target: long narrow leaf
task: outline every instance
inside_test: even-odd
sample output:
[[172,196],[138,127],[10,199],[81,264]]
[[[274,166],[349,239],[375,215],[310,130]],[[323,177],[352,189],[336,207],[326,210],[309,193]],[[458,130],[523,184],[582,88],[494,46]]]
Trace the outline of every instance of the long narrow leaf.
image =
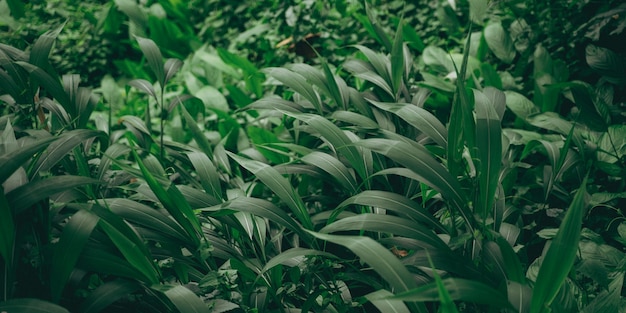
[[174,286],[161,286],[156,290],[169,288],[162,293],[172,302],[179,312],[192,313],[207,313],[211,312],[208,307],[201,298],[194,293],[189,289],[181,285]]
[[[498,308],[512,309],[512,305],[509,303],[507,295],[483,283],[466,279],[452,278],[447,278],[442,280],[444,287],[453,301],[465,301],[473,303],[486,304]],[[399,293],[388,299],[398,299],[406,301],[415,301],[419,302],[430,301],[439,301],[439,288],[436,283],[432,283],[406,292]]]
[[49,146],[43,154],[39,157],[30,174],[32,178],[38,173],[47,171],[49,170],[62,159],[68,155],[73,149],[86,140],[97,137],[105,137],[104,133],[99,131],[84,129],[78,129],[66,132],[57,140]]
[[458,209],[465,220],[469,229],[473,231],[473,220],[472,216],[467,209],[467,200],[461,189],[459,182],[436,160],[435,160],[425,148],[419,148],[415,145],[411,145],[405,142],[385,139],[368,139],[357,142],[356,144],[367,148],[382,154],[403,165],[414,172],[421,177],[423,182],[439,192],[447,199],[453,203],[455,208]]
[[394,295],[386,289],[380,289],[365,295],[365,298],[371,302],[380,312],[385,313],[410,313],[410,311],[407,307],[405,303],[401,300],[387,299]]
[[368,99],[368,101],[381,109],[393,113],[407,122],[418,130],[422,132],[442,147],[447,147],[448,143],[447,141],[448,132],[443,124],[433,114],[422,108],[411,104],[401,103],[386,103],[374,101]]
[[[314,236],[322,240],[329,241],[343,246],[349,249],[359,257],[362,261],[366,263],[386,281],[397,292],[405,292],[415,288],[417,286],[414,278],[402,262],[387,249],[380,244],[369,237],[353,236],[345,236],[324,234],[313,232],[309,232]],[[421,304],[416,304],[411,306],[418,312],[427,312],[426,308]]]
[[278,196],[292,211],[301,224],[307,229],[312,229],[313,227],[310,217],[303,201],[299,195],[295,191],[287,179],[280,174],[277,170],[266,164],[254,160],[246,159],[231,153],[228,153],[231,158],[252,173]]
[[127,280],[118,279],[113,281],[107,282],[99,286],[93,291],[89,295],[82,303],[79,313],[98,313],[113,303],[125,297],[142,288],[140,284],[136,282]]
[[18,149],[0,155],[0,183],[4,183],[11,175],[27,161],[33,158],[35,154],[43,150],[54,141],[58,139],[58,137],[51,137],[47,138],[39,139]]
[[101,183],[100,181],[87,177],[68,175],[63,175],[61,176],[55,176],[45,179],[29,183],[18,188],[8,193],[7,198],[10,206],[13,210],[13,214],[19,214],[37,202],[60,192],[70,190],[77,187],[92,184],[97,184]]
[[393,234],[418,240],[424,243],[426,247],[438,249],[447,249],[447,245],[429,228],[412,221],[396,216],[364,213],[341,219],[330,224],[321,229],[319,233],[329,233],[354,230],[379,232]]
[[50,284],[52,298],[56,303],[60,299],[65,286],[79,258],[84,246],[90,237],[93,230],[99,222],[99,217],[87,210],[81,210],[74,214],[64,228],[58,242],[54,247],[54,251],[52,261]]
[[56,304],[46,301],[40,299],[22,298],[12,299],[5,302],[0,302],[0,312],[15,313],[69,313],[68,310]]
[[393,211],[430,226],[433,230],[437,230],[447,234],[447,229],[425,209],[421,205],[416,202],[411,200],[404,196],[392,192],[373,190],[366,190],[345,200],[337,206],[337,209],[343,209],[346,205],[355,204],[375,207]]
[[475,212],[485,220],[491,211],[498,186],[502,159],[502,132],[500,119],[495,110],[495,105],[483,94],[475,90],[475,105],[476,119],[475,123],[476,139],[476,155],[478,163],[479,187],[477,202],[475,206]]
[[559,291],[567,275],[570,271],[576,258],[577,249],[580,238],[582,221],[584,215],[586,211],[586,183],[587,179],[585,178],[570,205],[558,231],[543,259],[533,291],[531,309],[531,313],[551,312],[549,308]]

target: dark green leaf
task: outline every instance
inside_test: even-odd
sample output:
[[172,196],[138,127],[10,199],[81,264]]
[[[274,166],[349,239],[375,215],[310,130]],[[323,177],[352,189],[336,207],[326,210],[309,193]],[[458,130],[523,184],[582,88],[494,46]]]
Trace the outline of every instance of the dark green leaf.
[[585,178],[568,209],[555,238],[552,241],[542,261],[533,291],[531,313],[549,312],[549,307],[556,297],[558,293],[573,265],[576,258],[578,243],[580,238],[582,219],[586,212],[586,180]]
[[0,302],[0,312],[15,313],[69,313],[68,310],[56,304],[46,301],[38,299],[24,298],[17,299],[12,299],[5,302]]
[[102,183],[95,179],[80,176],[66,175],[55,176],[45,179],[35,181],[22,186],[10,192],[6,195],[10,206],[16,215],[27,209],[32,205],[41,200],[43,200],[55,194],[78,187],[91,184],[97,184]]
[[141,285],[133,281],[117,279],[113,281],[107,282],[99,286],[89,294],[89,296],[83,301],[79,312],[84,313],[98,313],[113,303],[125,297],[130,295],[134,292],[141,289]]

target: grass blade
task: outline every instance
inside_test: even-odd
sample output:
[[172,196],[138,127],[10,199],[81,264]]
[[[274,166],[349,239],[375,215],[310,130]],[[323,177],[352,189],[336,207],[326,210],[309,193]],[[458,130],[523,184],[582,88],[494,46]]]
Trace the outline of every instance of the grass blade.
[[72,271],[73,271],[85,244],[86,244],[99,221],[99,217],[87,210],[81,210],[74,214],[64,228],[58,243],[54,245],[54,250],[52,258],[52,264],[50,282],[51,293],[53,301],[58,302],[60,299],[63,291]]
[[555,237],[552,241],[545,255],[541,265],[533,291],[531,309],[530,313],[550,312],[550,306],[560,289],[572,267],[576,258],[578,244],[580,239],[582,220],[586,211],[586,185],[587,179],[585,178],[571,203]]

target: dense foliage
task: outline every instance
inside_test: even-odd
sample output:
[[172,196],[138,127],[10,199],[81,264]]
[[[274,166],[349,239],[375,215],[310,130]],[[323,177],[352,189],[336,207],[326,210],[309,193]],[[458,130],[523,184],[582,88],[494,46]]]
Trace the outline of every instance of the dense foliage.
[[0,312],[24,312],[626,312],[623,289],[626,266],[626,50],[616,43],[626,36],[626,6],[618,1],[492,1],[482,0],[432,1],[166,1],[2,1],[0,8],[0,74]]

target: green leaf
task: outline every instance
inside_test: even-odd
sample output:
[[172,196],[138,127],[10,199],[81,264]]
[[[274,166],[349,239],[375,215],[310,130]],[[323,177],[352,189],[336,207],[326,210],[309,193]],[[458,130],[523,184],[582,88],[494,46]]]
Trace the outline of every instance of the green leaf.
[[253,174],[280,198],[292,211],[301,224],[307,229],[312,229],[313,227],[311,220],[305,205],[302,199],[295,191],[287,179],[281,175],[278,171],[270,166],[260,162],[243,158],[232,153],[227,152],[230,157]]
[[500,22],[491,22],[484,28],[484,37],[487,44],[496,57],[505,63],[510,64],[514,59],[516,55],[516,51],[514,47],[513,42],[510,37],[508,33],[504,28]]
[[406,142],[384,139],[368,139],[357,142],[356,144],[382,154],[403,165],[414,172],[422,178],[422,182],[428,185],[442,194],[444,198],[452,202],[462,215],[470,229],[473,229],[473,219],[471,214],[467,210],[467,200],[458,181],[436,160],[430,154],[424,147],[416,143],[412,145]]
[[593,69],[605,77],[609,81],[613,83],[620,84],[626,83],[626,63],[623,58],[613,51],[609,49],[589,44],[585,50],[587,64]]
[[287,112],[282,112],[285,114],[296,118],[306,123],[317,131],[332,147],[336,151],[344,156],[359,175],[363,179],[367,178],[369,170],[365,160],[372,157],[367,157],[367,152],[361,150],[354,146],[352,140],[337,126],[328,120],[321,116],[312,114],[299,114]]
[[[310,232],[315,237],[322,240],[329,241],[347,248],[357,255],[362,261],[366,263],[388,283],[394,291],[399,292],[408,291],[417,287],[415,280],[412,275],[401,261],[386,248],[374,240],[368,237],[356,236],[347,236],[333,235]],[[423,304],[416,304],[412,306],[419,312],[428,312]]]
[[290,266],[294,266],[301,263],[305,257],[314,256],[323,256],[329,258],[335,259],[336,257],[329,253],[317,250],[312,249],[308,249],[296,247],[297,248],[292,248],[282,252],[269,260],[264,266],[259,276],[276,266],[280,264],[285,264]]
[[66,109],[66,111],[71,111],[70,106],[71,108],[69,97],[66,93],[58,77],[54,77],[45,71],[41,68],[29,63],[21,61],[14,62],[23,68],[32,75],[32,77]]
[[[476,281],[458,278],[446,278],[442,280],[443,286],[449,295],[451,300],[490,305],[492,307],[509,309],[513,306],[509,303],[507,295],[483,283]],[[407,301],[423,302],[430,301],[440,301],[439,290],[440,287],[434,282],[405,292],[398,293],[388,299],[397,299]]]
[[141,289],[141,285],[136,282],[127,280],[117,279],[119,280],[109,281],[99,286],[89,294],[89,295],[82,303],[79,312],[84,313],[99,313],[113,303],[124,297],[131,295],[134,292]]
[[346,206],[352,204],[375,207],[393,211],[400,214],[408,217],[414,220],[430,226],[433,230],[437,230],[447,234],[447,229],[425,209],[418,203],[404,196],[392,192],[373,190],[366,190],[345,200],[337,206],[336,210],[342,209]]
[[524,96],[516,92],[512,91],[505,91],[506,101],[506,105],[518,118],[525,119],[534,114],[541,112],[540,108],[538,107]]
[[273,68],[268,68],[264,70],[269,75],[273,77],[285,85],[301,95],[313,105],[319,114],[323,113],[321,100],[317,92],[313,89],[311,84],[307,81],[305,77],[298,73],[289,70],[284,68],[279,68],[275,67]]
[[145,255],[133,240],[125,236],[121,231],[117,229],[110,223],[102,219],[100,219],[99,225],[123,255],[128,262],[140,273],[146,278],[148,283],[157,284],[160,280],[160,276],[153,263],[151,256]]
[[47,138],[39,139],[29,144],[23,146],[18,149],[0,155],[0,183],[4,183],[11,175],[27,161],[35,157],[33,156],[41,151],[54,141],[58,139],[58,137],[49,137]]
[[390,56],[391,83],[394,93],[394,99],[398,97],[400,90],[402,86],[403,79],[405,72],[405,67],[404,48],[402,32],[403,26],[403,19],[401,19],[397,27],[398,27],[393,43]]
[[485,17],[485,15],[488,9],[488,5],[489,1],[487,0],[469,0],[469,9],[470,17],[471,21],[479,25],[482,25]]
[[329,233],[353,230],[369,231],[387,233],[409,238],[415,239],[425,244],[425,248],[446,249],[448,248],[446,244],[429,228],[421,225],[413,221],[401,217],[386,215],[366,213],[362,213],[355,216],[347,217],[334,222],[321,229],[319,233]]
[[61,192],[70,190],[77,187],[92,184],[98,184],[102,182],[88,177],[68,175],[63,175],[61,176],[54,176],[49,178],[36,181],[26,184],[10,192],[6,195],[9,203],[9,207],[13,208],[13,213],[16,215],[27,209],[32,205],[53,195]]
[[163,293],[174,305],[177,308],[179,312],[192,313],[207,313],[211,312],[206,304],[197,295],[187,288],[181,285],[171,286],[173,285],[168,285],[162,286],[153,286],[152,288]]
[[384,289],[380,289],[365,295],[365,298],[371,302],[380,312],[401,313],[410,313],[410,310],[406,306],[404,302],[400,300],[389,299],[393,294],[389,291]]
[[495,104],[490,101],[486,96],[479,91],[474,90],[476,119],[475,123],[476,139],[476,149],[475,156],[478,162],[479,188],[478,198],[475,206],[475,210],[484,220],[488,217],[493,205],[498,185],[502,160],[502,132],[500,118],[495,110]]
[[176,238],[182,242],[187,242],[187,235],[180,225],[170,217],[162,212],[148,206],[132,200],[124,198],[112,198],[103,200],[107,208],[117,215],[135,224],[160,232],[161,234]]
[[89,239],[93,230],[99,222],[99,217],[87,210],[80,210],[73,215],[65,226],[57,244],[54,245],[52,260],[50,283],[51,292],[53,301],[59,302],[66,284],[74,268],[85,245]]
[[610,163],[615,163],[625,155],[626,155],[626,125],[611,125],[606,132],[601,135],[598,144],[597,157],[598,161]]
[[165,73],[164,69],[163,58],[159,49],[155,43],[151,39],[135,36],[140,48],[142,52],[146,58],[149,66],[152,71],[155,75],[158,82],[159,82],[162,89],[165,88]]
[[12,17],[16,19],[19,19],[25,16],[25,5],[22,1],[18,0],[7,0],[7,3]]
[[71,151],[85,141],[92,138],[99,137],[103,138],[107,135],[103,132],[87,129],[77,129],[63,133],[55,142],[50,144],[48,148],[41,155],[33,166],[30,175],[32,177],[39,173],[48,171],[56,164],[69,155]]
[[178,72],[183,65],[182,61],[178,59],[170,58],[171,59],[167,59],[164,65],[164,85],[166,85],[171,78]]
[[145,93],[157,100],[157,96],[153,86],[151,83],[144,79],[135,79],[128,82],[128,85],[132,86]]
[[393,113],[407,122],[418,130],[422,132],[442,147],[447,147],[447,141],[448,133],[446,127],[431,113],[424,109],[414,105],[405,103],[385,103],[367,99],[371,103],[383,110]]
[[325,171],[340,183],[343,188],[352,194],[356,193],[358,189],[358,185],[352,173],[340,160],[328,154],[318,151],[314,151],[301,158],[302,162],[315,166]]
[[46,301],[38,299],[24,298],[20,298],[16,299],[12,299],[4,302],[0,302],[0,312],[15,313],[69,313],[68,310],[56,304]]
[[284,211],[272,203],[266,200],[256,198],[238,197],[225,203],[220,206],[221,208],[250,213],[266,218],[296,233],[306,242],[310,242],[310,237],[308,233],[304,232],[301,225]]
[[[165,187],[160,183],[145,165],[141,158],[137,154],[136,150],[132,146],[131,151],[141,171],[143,179],[147,182],[153,192],[165,208],[172,216],[185,230],[189,239],[193,242],[195,246],[199,246],[202,235],[200,228],[199,222],[188,203],[177,188],[168,181],[168,185]],[[155,157],[149,154],[148,158],[153,158]]]
[[586,212],[586,177],[582,183],[567,211],[555,238],[552,241],[542,261],[534,288],[532,298],[531,313],[550,312],[549,307],[556,297],[558,293],[573,265],[576,258],[578,244],[580,239],[582,220]]
[[221,184],[219,179],[219,175],[216,168],[213,163],[205,153],[197,152],[191,152],[187,154],[187,156],[192,164],[204,189],[209,195],[213,195],[217,199],[222,199],[222,191]]
[[64,23],[55,29],[51,29],[47,31],[38,38],[32,46],[29,61],[29,63],[40,68],[44,70],[48,70],[49,64],[48,59],[54,43],[56,39],[62,30],[65,25]]
[[393,92],[392,88],[386,80],[379,74],[376,71],[372,65],[364,61],[355,59],[350,59],[343,64],[343,68],[348,71],[352,73],[354,76],[369,82],[380,88],[389,95],[393,97]]

